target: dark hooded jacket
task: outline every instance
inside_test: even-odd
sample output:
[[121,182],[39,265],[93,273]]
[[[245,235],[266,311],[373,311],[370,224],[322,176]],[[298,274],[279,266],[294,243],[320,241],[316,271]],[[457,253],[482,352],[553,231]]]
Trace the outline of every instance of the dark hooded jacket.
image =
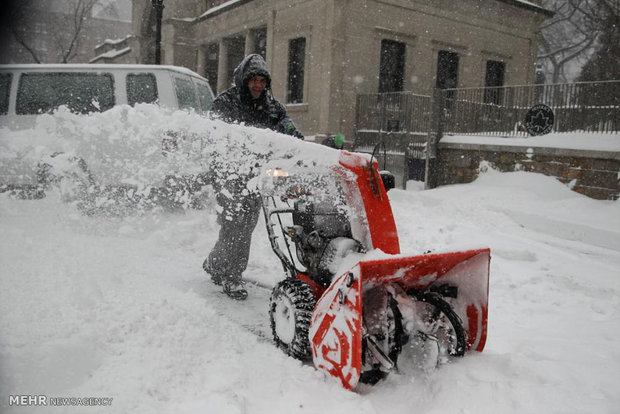
[[[267,128],[303,139],[303,135],[297,130],[293,122],[289,118],[283,105],[270,95],[271,77],[264,59],[259,54],[250,54],[237,66],[233,73],[234,86],[218,95],[214,101],[213,112],[226,122],[238,122],[250,126],[262,128]],[[254,100],[251,95],[248,86],[249,79],[258,75],[265,77],[267,81],[267,88],[258,99]]]

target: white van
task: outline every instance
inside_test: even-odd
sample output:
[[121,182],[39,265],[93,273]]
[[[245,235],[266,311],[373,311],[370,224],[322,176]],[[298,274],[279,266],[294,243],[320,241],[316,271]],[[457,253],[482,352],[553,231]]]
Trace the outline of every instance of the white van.
[[174,109],[192,109],[200,113],[210,110],[213,100],[213,94],[206,79],[187,69],[173,66],[144,65],[86,64],[18,64],[14,65],[0,65],[0,127],[6,127],[15,130],[33,127],[37,116],[50,112],[62,105],[77,113],[103,112],[116,105],[127,104],[132,106],[138,103],[156,103],[163,107]]
[[[171,110],[191,110],[204,115],[211,109],[214,97],[206,79],[185,68],[170,66],[147,65],[83,64],[21,64],[17,65],[0,65],[0,140],[3,139],[3,130],[8,133],[24,133],[25,140],[37,140],[36,135],[28,136],[28,129],[35,127],[37,118],[49,113],[63,105],[73,112],[84,114],[106,111],[117,105],[134,105],[140,103],[154,103]],[[71,173],[91,179],[89,165],[94,161],[90,159],[79,159],[57,151],[53,152],[36,161],[21,154],[13,158],[12,153],[0,158],[0,193],[8,191],[19,191],[18,195],[28,198],[38,198],[44,196],[41,188],[47,185],[51,174],[59,166],[75,170]],[[104,191],[103,184],[115,184],[113,192],[131,194],[131,186],[120,183],[108,183],[101,180],[100,190]],[[175,177],[176,188],[180,181],[189,181],[184,186],[201,187],[196,182],[196,177]],[[167,185],[162,191],[172,194],[175,189]],[[99,178],[107,171],[93,171]],[[29,148],[37,148],[36,142],[28,142]],[[115,168],[112,162],[108,167]]]

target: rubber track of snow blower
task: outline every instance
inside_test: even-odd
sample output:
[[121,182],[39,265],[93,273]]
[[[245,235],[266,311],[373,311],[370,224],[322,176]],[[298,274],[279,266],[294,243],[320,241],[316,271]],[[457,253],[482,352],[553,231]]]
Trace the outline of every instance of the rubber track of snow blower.
[[[316,299],[309,286],[301,280],[289,278],[278,283],[274,289],[270,299],[270,306],[269,311],[272,331],[275,342],[286,354],[300,360],[305,360],[309,359],[311,355],[310,344],[308,337],[310,322],[315,305]],[[280,340],[276,332],[275,319],[273,315],[275,311],[277,298],[281,295],[287,297],[291,302],[295,310],[295,334],[293,340],[288,344]]]

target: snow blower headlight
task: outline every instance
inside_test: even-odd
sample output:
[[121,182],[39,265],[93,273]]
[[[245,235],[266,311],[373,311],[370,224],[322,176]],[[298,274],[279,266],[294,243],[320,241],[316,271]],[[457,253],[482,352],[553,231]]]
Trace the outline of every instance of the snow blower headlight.
[[286,171],[282,170],[278,168],[274,168],[276,169],[267,169],[266,172],[266,176],[271,177],[289,177],[290,174]]

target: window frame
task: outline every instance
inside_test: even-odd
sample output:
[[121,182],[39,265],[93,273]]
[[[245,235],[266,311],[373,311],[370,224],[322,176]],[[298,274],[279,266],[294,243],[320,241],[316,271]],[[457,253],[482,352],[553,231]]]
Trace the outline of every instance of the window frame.
[[[306,96],[305,90],[306,76],[306,58],[308,41],[306,36],[300,36],[295,38],[289,39],[288,44],[287,78],[287,88],[286,90],[287,104],[301,104],[305,102]],[[303,46],[299,49],[293,49],[297,42]],[[292,76],[295,71],[296,73]]]

